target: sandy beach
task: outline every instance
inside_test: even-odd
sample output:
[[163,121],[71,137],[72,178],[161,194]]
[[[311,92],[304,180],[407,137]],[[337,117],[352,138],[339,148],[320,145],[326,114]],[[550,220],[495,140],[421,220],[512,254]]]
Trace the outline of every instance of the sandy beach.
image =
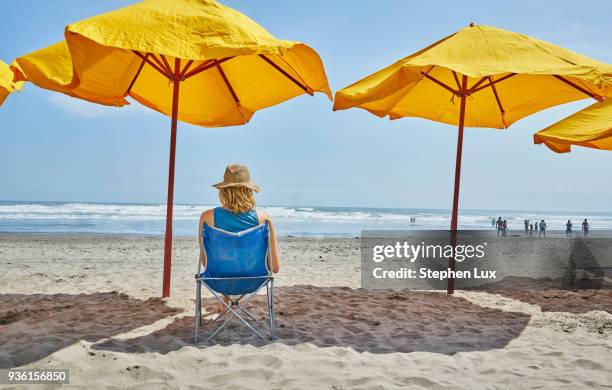
[[[70,368],[70,388],[239,388],[252,389],[445,388],[611,388],[612,380],[612,298],[608,290],[582,292],[545,290],[530,294],[517,292],[504,294],[459,291],[453,296],[435,292],[360,290],[360,240],[345,238],[282,238],[281,243],[282,269],[277,278],[277,325],[279,341],[264,344],[235,323],[219,335],[218,344],[192,344],[194,283],[197,249],[194,238],[176,239],[171,298],[166,301],[159,299],[161,277],[162,240],[157,237],[106,236],[0,235],[0,368],[21,367]],[[249,306],[266,332],[262,295]],[[204,323],[204,330],[214,316],[209,315]],[[214,308],[209,297],[204,308]]]

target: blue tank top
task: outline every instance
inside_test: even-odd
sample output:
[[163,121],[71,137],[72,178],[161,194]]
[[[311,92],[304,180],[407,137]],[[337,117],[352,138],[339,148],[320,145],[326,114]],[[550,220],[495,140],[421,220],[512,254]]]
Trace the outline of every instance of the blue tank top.
[[232,212],[222,207],[216,207],[214,210],[214,224],[217,228],[231,232],[239,232],[259,225],[258,215],[255,209],[245,212],[235,214]]

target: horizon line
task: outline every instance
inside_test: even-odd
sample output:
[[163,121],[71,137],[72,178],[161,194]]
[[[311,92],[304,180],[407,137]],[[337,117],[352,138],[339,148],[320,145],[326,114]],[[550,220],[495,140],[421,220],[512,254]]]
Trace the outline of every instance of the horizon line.
[[[265,207],[279,207],[302,208],[310,208],[321,209],[325,208],[346,209],[360,209],[383,210],[429,210],[442,211],[450,213],[452,209],[448,208],[424,207],[384,207],[362,206],[338,206],[310,205],[270,204],[266,205],[258,204],[258,206]],[[61,203],[65,204],[76,203],[88,204],[111,205],[155,205],[157,206],[166,205],[166,202],[118,202],[108,201],[54,200],[10,200],[0,199],[0,203]],[[583,210],[547,210],[525,209],[484,209],[460,208],[459,211],[480,211],[513,212],[537,212],[544,213],[548,212],[553,213],[589,213],[612,214],[612,211],[593,210],[589,211]],[[213,204],[199,203],[187,203],[175,202],[174,206],[210,206]]]

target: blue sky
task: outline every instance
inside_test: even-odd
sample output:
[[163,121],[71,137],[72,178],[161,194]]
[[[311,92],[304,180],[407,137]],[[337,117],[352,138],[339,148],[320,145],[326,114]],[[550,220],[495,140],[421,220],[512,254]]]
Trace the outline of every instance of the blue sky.
[[[313,97],[304,96],[257,113],[248,126],[210,129],[179,123],[175,198],[178,203],[215,203],[217,191],[209,186],[220,179],[227,162],[248,163],[254,178],[264,189],[257,199],[261,205],[292,205],[451,208],[456,138],[455,127],[419,119],[383,120],[357,109],[332,113],[332,103],[321,95]],[[256,20],[279,38],[302,41],[315,48],[323,59],[333,92],[473,22],[492,25],[535,36],[612,64],[611,25],[612,2],[584,0],[578,8],[575,1],[524,1],[502,2],[480,1],[315,1],[234,0],[224,2]],[[0,109],[0,164],[3,168],[0,199],[120,202],[165,202],[170,119],[136,104],[128,108],[110,108],[94,105],[27,85],[21,93],[11,96]],[[591,103],[587,100],[544,111],[518,122],[505,132],[489,129],[465,129],[460,207],[467,209],[512,209],[612,211],[612,152],[576,148],[571,154],[559,155],[532,143],[532,133]],[[23,0],[4,4],[0,26],[0,58],[10,63],[14,58],[62,39],[65,24],[126,5],[131,1],[113,0]]]

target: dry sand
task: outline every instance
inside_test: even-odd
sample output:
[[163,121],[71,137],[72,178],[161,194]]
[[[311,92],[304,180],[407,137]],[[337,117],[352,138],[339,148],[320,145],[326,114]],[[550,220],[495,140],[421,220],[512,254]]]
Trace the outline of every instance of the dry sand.
[[[503,288],[496,293],[459,291],[454,297],[435,292],[394,291],[368,291],[360,289],[359,239],[281,239],[282,270],[277,279],[277,342],[264,344],[235,323],[220,335],[216,344],[193,345],[193,305],[197,247],[194,239],[175,239],[171,300],[152,299],[160,294],[162,241],[159,237],[0,235],[0,368],[70,368],[71,388],[174,388],[247,389],[449,388],[551,388],[555,389],[612,388],[612,296],[609,291],[567,291],[545,290],[529,293]],[[265,331],[264,297],[258,297],[249,306]],[[203,322],[205,331],[212,317]],[[212,309],[211,299],[204,306]]]

